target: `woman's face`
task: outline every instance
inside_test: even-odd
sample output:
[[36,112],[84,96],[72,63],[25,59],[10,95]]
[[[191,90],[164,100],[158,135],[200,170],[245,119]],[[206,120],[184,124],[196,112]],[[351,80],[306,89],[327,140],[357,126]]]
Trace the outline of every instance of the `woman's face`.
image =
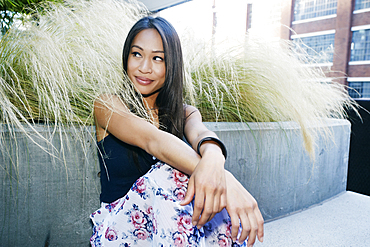
[[164,83],[166,70],[164,58],[164,51],[161,37],[155,29],[145,29],[137,34],[132,43],[131,46],[127,64],[127,74],[139,92],[144,95],[149,94],[161,88]]

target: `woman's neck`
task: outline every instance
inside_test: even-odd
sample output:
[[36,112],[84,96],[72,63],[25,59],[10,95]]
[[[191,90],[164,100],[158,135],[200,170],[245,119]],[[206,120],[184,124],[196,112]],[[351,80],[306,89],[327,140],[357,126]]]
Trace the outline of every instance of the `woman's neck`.
[[144,104],[148,112],[151,117],[151,119],[156,127],[159,127],[158,110],[157,106],[156,105],[156,99],[158,95],[158,93],[155,94],[148,97],[144,98],[143,99]]
[[156,103],[156,99],[158,94],[157,94],[144,98],[143,99],[144,104],[148,111],[149,110],[155,109],[157,108]]

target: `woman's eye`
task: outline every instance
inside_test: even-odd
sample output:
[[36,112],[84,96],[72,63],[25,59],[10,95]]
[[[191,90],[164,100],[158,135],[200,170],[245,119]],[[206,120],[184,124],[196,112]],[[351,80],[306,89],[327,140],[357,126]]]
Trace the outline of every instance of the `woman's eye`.
[[164,61],[164,59],[162,57],[156,56],[153,58],[153,60],[158,61]]
[[141,57],[141,54],[138,52],[132,52],[133,56],[136,57]]

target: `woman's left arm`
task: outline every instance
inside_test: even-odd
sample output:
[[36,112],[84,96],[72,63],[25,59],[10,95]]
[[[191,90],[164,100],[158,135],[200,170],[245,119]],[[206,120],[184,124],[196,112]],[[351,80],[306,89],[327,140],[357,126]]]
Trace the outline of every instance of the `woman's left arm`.
[[[226,189],[225,172],[224,168],[225,158],[222,153],[222,150],[215,141],[204,141],[200,147],[199,152],[202,158],[196,167],[189,180],[187,193],[181,205],[186,205],[192,201],[194,194],[198,194],[194,202],[193,225],[197,225],[200,228],[211,219],[212,219],[214,215],[226,207]],[[211,137],[218,138],[215,133],[207,129],[205,125],[202,122],[202,118],[200,112],[195,107],[187,106],[185,110],[186,115],[184,133],[188,141],[196,152],[199,141],[206,137]],[[203,197],[206,195],[213,195],[213,197]],[[206,192],[204,188],[208,188]]]
[[[224,169],[225,158],[222,153],[222,150],[217,142],[207,141],[200,146],[199,150],[202,157],[189,180],[187,193],[181,205],[189,204],[192,200],[194,195],[198,191],[204,191],[199,187],[211,182],[214,193],[214,198],[207,198],[203,201],[194,201],[193,224],[198,222],[198,227],[202,226],[211,219],[218,212],[226,207],[231,219],[232,227],[232,235],[233,241],[243,242],[248,236],[248,246],[253,246],[257,236],[262,243],[264,234],[264,221],[256,201],[253,197],[230,172]],[[218,138],[215,133],[207,129],[202,122],[202,118],[200,113],[195,107],[189,106],[186,109],[186,116],[188,116],[185,122],[185,135],[188,141],[197,152],[198,142],[206,137],[213,137]],[[206,214],[200,211],[205,203],[204,210],[208,209],[210,213]],[[203,214],[199,221],[200,213]],[[240,231],[239,240],[237,237]],[[198,188],[194,188],[196,183]],[[196,198],[205,198],[201,196]]]

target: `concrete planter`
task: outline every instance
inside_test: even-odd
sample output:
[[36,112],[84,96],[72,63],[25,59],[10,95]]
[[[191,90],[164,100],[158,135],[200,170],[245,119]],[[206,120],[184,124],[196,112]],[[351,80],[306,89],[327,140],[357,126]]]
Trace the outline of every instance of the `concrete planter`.
[[[48,127],[40,125],[36,129],[57,148],[52,149],[50,144],[36,136],[31,137],[48,150],[44,151],[21,132],[15,131],[12,137],[8,130],[3,128],[0,158],[0,179],[2,183],[0,194],[0,220],[1,224],[0,239],[0,246],[89,246],[89,238],[92,233],[88,215],[99,207],[99,193],[98,163],[93,139],[90,134],[92,129],[77,129],[71,130],[61,136],[57,135],[51,136]],[[82,136],[83,144],[77,137]],[[30,129],[28,133],[33,134]]]
[[[0,177],[1,181],[0,198],[0,220],[1,224],[0,241],[4,246],[68,246],[89,246],[88,240],[91,235],[91,227],[88,215],[99,207],[99,179],[97,175],[99,170],[95,145],[93,129],[74,129],[62,135],[51,136],[47,128],[39,125],[37,130],[57,148],[55,149],[39,138],[34,137],[41,145],[47,148],[48,153],[44,151],[21,132],[10,133],[3,125],[0,130],[2,136],[0,158]],[[350,123],[345,120],[328,120],[327,124],[332,128],[334,135],[334,142],[329,142],[319,139],[316,146],[316,163],[312,163],[303,148],[298,126],[293,123],[266,123],[262,124],[250,123],[246,124],[238,123],[205,123],[208,127],[217,133],[227,146],[229,155],[226,166],[242,183],[257,200],[264,217],[267,221],[310,207],[344,191],[346,186],[350,131]]]
[[291,122],[267,123],[250,123],[246,124],[240,123],[207,123],[208,127],[214,131],[225,143],[229,151],[229,156],[226,163],[226,167],[248,190],[257,200],[265,221],[272,220],[309,207],[322,202],[346,190],[350,137],[350,123],[346,120],[329,119],[327,123],[333,133],[334,141],[327,141],[323,138],[319,138],[316,142],[316,157],[315,162],[311,161],[302,144],[303,140],[297,124]]

